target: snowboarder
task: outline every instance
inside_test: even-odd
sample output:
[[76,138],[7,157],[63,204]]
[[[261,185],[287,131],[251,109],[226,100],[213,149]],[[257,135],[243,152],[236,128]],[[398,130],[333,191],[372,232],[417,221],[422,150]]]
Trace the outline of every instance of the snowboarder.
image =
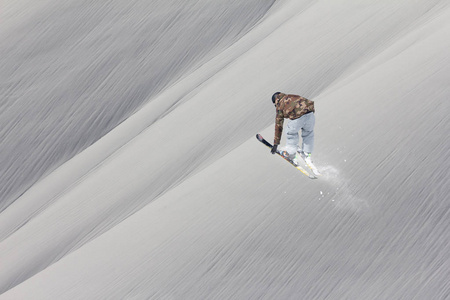
[[[314,142],[315,111],[314,102],[298,95],[286,94],[277,91],[272,97],[272,101],[276,108],[276,113],[275,132],[274,143],[270,153],[274,154],[277,152],[277,148],[280,143],[283,129],[284,118],[289,119],[287,125],[285,155],[288,155],[289,160],[296,160],[298,151],[309,167],[312,166],[311,153],[313,152]],[[302,143],[302,148],[299,147],[299,132],[301,129]]]

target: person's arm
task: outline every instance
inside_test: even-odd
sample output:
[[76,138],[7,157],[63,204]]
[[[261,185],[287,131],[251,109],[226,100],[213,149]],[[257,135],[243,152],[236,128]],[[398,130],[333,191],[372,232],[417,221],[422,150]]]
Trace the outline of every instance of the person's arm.
[[283,113],[281,110],[277,110],[277,112],[275,124],[274,147],[275,145],[279,145],[280,143],[281,138],[283,129],[284,117]]

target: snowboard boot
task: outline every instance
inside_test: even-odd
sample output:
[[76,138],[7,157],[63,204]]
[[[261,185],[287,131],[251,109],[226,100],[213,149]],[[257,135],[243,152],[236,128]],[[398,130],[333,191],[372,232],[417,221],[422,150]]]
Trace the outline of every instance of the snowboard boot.
[[312,163],[311,153],[306,153],[302,151],[301,150],[300,154],[303,159],[306,163],[307,165],[311,165]]
[[305,162],[307,166],[311,169],[316,176],[320,176],[321,175],[316,166],[313,164],[311,156],[311,153],[306,153],[302,151],[301,150],[300,155]]
[[283,157],[284,157],[291,161],[295,164],[298,165],[297,154],[298,153],[292,154],[291,154],[286,151],[282,151],[281,153]]

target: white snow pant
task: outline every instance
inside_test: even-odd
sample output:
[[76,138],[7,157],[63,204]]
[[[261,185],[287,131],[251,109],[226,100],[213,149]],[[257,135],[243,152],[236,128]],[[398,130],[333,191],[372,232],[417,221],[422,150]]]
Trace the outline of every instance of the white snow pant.
[[298,148],[299,140],[299,132],[301,129],[302,140],[302,144],[301,151],[308,153],[312,153],[314,145],[314,135],[315,117],[314,113],[311,112],[300,117],[294,120],[288,120],[287,127],[287,138],[285,150],[291,155],[295,155]]

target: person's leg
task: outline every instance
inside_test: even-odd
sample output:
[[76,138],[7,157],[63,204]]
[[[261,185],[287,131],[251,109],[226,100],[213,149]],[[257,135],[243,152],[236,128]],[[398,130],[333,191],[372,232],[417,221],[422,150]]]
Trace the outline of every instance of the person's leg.
[[298,147],[299,141],[299,132],[301,128],[302,128],[304,123],[302,117],[294,120],[288,120],[287,126],[286,131],[287,129],[286,136],[286,145],[285,149],[289,154],[291,156],[295,156]]
[[302,128],[302,151],[309,154],[313,152],[314,148],[314,135],[315,117],[314,113],[310,113],[308,114],[303,116],[300,118],[304,118],[304,124]]

